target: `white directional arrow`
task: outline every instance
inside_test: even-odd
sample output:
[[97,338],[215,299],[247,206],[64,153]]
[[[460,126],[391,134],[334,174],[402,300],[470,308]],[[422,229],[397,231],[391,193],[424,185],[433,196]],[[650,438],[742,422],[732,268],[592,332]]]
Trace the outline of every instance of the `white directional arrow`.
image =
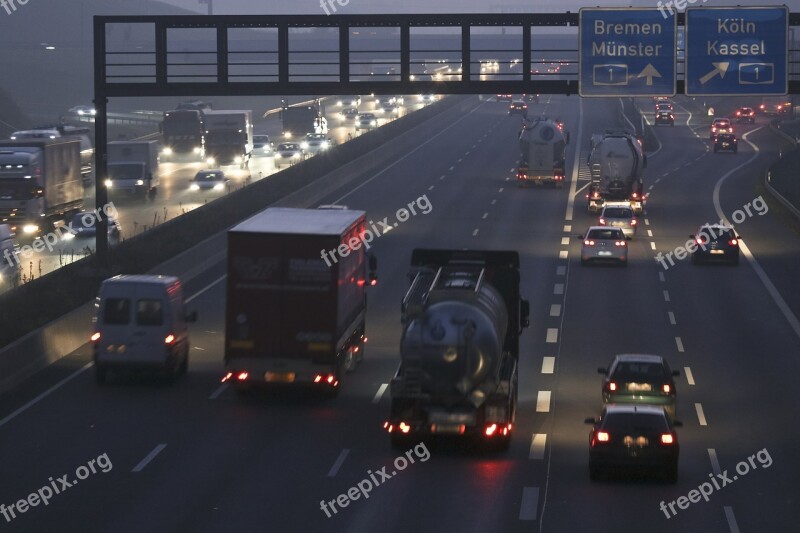
[[730,62],[711,62],[714,67],[712,71],[700,78],[699,82],[703,85],[719,74],[720,78],[724,78],[724,76],[729,68]]
[[652,64],[648,63],[646,67],[637,75],[637,79],[638,78],[646,77],[646,86],[652,86],[653,82],[653,77],[662,77],[660,73],[655,69]]

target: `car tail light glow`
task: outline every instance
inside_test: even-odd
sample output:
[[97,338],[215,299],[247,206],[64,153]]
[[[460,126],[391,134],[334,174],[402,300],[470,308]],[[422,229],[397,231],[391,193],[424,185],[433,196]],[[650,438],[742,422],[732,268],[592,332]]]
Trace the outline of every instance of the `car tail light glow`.
[[631,226],[635,226],[637,225],[637,221],[634,217],[632,220],[631,218],[631,222],[630,224]]
[[227,372],[225,376],[221,379],[221,383],[223,383],[227,381],[234,376],[232,372]]
[[237,374],[236,377],[238,381],[244,381],[248,379],[249,375],[249,373],[247,372],[241,372]]
[[617,390],[617,386],[615,382],[610,382],[609,381],[608,386],[609,391],[613,391],[612,392]]
[[619,247],[624,247],[626,246],[626,242],[624,240],[622,241],[615,241],[615,245]]
[[590,246],[594,246],[595,244],[596,243],[592,240],[584,240],[584,245]]
[[168,344],[172,344],[175,340],[175,336],[172,334],[170,334],[165,337],[165,344],[170,345]]
[[608,432],[603,431],[600,431],[596,432],[596,440],[600,442],[608,442],[610,437]]
[[497,424],[491,424],[485,428],[485,435],[488,436],[492,436],[496,433],[498,428]]
[[735,246],[739,244],[738,243],[737,239],[731,239],[729,242],[729,243],[731,246]]
[[674,439],[672,434],[662,434],[661,437],[661,443],[664,444],[668,444],[670,445],[674,443]]
[[101,336],[102,335],[98,332],[96,332],[92,334],[90,338],[92,342],[96,342],[100,340]]
[[601,217],[599,220],[599,224],[601,225],[605,225],[606,223],[605,219]]
[[412,429],[409,425],[404,422],[400,422],[398,426],[398,428],[402,433],[407,434]]

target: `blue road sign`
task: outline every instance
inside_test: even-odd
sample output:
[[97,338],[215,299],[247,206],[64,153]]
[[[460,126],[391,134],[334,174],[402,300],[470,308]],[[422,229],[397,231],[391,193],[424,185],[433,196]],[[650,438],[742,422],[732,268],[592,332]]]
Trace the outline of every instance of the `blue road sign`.
[[692,95],[783,95],[788,91],[788,7],[698,8],[686,8],[686,45],[685,94]]
[[579,94],[584,97],[619,96],[674,96],[676,92],[676,17],[665,17],[658,9],[616,8],[582,8],[579,13],[580,66],[579,71]]

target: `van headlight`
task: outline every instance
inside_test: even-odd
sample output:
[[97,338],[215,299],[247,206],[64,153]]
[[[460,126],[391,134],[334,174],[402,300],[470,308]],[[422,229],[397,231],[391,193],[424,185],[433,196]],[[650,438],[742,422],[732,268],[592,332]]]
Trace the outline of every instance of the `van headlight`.
[[221,182],[214,185],[213,189],[218,191],[224,189],[224,184]]
[[107,179],[103,182],[107,189],[108,188],[112,188],[113,184],[113,182],[111,179]]
[[170,147],[166,147],[162,150],[162,154],[167,156],[172,155],[173,152],[171,148]]
[[328,141],[323,141],[320,146],[321,150],[326,150],[329,148],[329,144]]
[[197,183],[193,183],[191,184],[190,185],[190,190],[195,191],[199,190],[199,186]]

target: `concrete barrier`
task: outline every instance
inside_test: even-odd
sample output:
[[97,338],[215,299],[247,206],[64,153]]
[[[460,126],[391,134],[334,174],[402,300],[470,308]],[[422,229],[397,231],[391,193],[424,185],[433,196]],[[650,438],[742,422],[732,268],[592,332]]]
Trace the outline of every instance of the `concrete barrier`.
[[[128,273],[145,271],[179,276],[185,283],[225,258],[226,228],[232,226],[235,222],[223,226],[206,238],[154,267],[137,270],[136,251],[154,247],[165,239],[179,238],[183,230],[204,220],[215,219],[215,213],[228,209],[228,215],[236,202],[249,199],[252,204],[240,212],[237,221],[271,205],[310,207],[338,188],[358,180],[376,169],[385,167],[387,161],[406,153],[421,137],[417,130],[434,117],[458,116],[479,104],[476,97],[455,96],[447,98],[340,146],[323,157],[318,156],[172,220],[121,244],[116,255],[123,255],[123,263],[118,270]],[[95,274],[95,278],[82,283],[91,287],[83,290],[86,295],[85,303],[0,349],[0,392],[7,391],[42,369],[86,344],[91,331],[91,324],[95,311],[93,297],[103,277]],[[22,297],[37,301],[37,297],[53,296],[45,292],[62,283],[71,284],[82,271],[89,270],[90,257],[62,268],[19,289],[26,293]],[[253,208],[252,197],[261,197],[264,204]],[[8,297],[17,290],[2,297],[2,305],[14,305]]]

